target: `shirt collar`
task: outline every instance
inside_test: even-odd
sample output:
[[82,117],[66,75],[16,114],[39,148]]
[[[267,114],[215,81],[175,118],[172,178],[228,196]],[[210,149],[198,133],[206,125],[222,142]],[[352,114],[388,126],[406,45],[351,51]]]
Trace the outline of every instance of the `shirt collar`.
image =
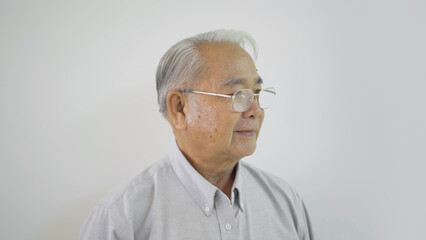
[[[180,150],[176,142],[175,142],[170,153],[170,159],[171,165],[174,171],[181,182],[205,214],[209,216],[214,206],[214,201],[216,193],[220,190],[215,186],[209,182],[197,171],[193,167],[187,160],[183,154]],[[236,175],[232,189],[231,200],[231,204],[237,203],[242,211],[244,206],[242,200],[242,190],[241,186],[242,182],[241,176],[240,163],[237,164]]]
[[239,162],[236,166],[236,173],[234,183],[232,189],[231,200],[231,204],[238,204],[238,205],[242,212],[244,212],[244,201],[243,196],[244,198],[242,183],[243,182],[242,177],[242,170],[241,168],[243,167],[241,163]]
[[216,192],[218,189],[198,173],[187,160],[180,150],[176,143],[174,143],[170,156],[171,165],[177,176],[181,182],[206,215],[209,216],[213,208],[214,204],[214,199]]

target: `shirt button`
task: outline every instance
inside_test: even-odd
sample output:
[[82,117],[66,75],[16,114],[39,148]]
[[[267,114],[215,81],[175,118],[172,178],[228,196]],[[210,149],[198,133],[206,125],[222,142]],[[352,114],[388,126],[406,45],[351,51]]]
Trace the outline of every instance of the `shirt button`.
[[210,209],[207,205],[204,210],[207,212],[211,211],[210,210]]
[[232,229],[232,225],[228,223],[225,225],[226,230],[230,231]]

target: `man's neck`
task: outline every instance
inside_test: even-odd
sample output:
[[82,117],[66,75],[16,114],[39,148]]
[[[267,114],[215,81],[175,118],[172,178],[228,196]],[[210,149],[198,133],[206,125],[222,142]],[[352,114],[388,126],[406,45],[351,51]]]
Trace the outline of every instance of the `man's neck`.
[[[195,159],[189,156],[185,151],[181,150],[184,155],[188,161],[194,168],[198,172],[208,181],[219,189],[224,193],[231,199],[231,193],[236,174],[236,166],[239,160],[222,161],[213,161],[210,159],[200,159],[202,158]],[[221,162],[222,164],[218,163]]]
[[214,185],[224,193],[229,197],[227,198],[231,198],[231,193],[236,174],[236,164],[233,164],[233,165],[221,170],[209,169],[195,163],[188,159],[188,160],[193,167],[207,180],[212,184]]

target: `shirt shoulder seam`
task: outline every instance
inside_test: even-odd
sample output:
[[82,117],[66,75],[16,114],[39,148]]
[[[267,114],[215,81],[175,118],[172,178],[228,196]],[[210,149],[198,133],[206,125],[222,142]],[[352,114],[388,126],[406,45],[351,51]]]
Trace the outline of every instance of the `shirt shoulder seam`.
[[143,183],[149,182],[152,178],[154,176],[160,171],[166,168],[171,168],[171,164],[168,160],[167,163],[157,169],[141,179],[135,182],[132,181],[138,176],[142,174],[144,174],[144,172],[148,172],[149,169],[152,169],[152,167],[149,167],[143,170],[137,174],[131,179],[127,182],[125,186],[119,195],[114,198],[111,202],[102,201],[98,203],[98,205],[103,207],[107,210],[109,211],[109,209],[113,207],[129,190]]

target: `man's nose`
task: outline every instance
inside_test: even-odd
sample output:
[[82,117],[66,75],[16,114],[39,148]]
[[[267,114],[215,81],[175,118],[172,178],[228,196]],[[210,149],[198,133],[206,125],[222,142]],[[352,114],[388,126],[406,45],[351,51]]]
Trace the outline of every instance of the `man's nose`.
[[253,117],[259,117],[262,113],[263,110],[260,108],[258,98],[259,97],[255,97],[255,98],[250,107],[247,111],[243,112],[243,116],[244,118]]

